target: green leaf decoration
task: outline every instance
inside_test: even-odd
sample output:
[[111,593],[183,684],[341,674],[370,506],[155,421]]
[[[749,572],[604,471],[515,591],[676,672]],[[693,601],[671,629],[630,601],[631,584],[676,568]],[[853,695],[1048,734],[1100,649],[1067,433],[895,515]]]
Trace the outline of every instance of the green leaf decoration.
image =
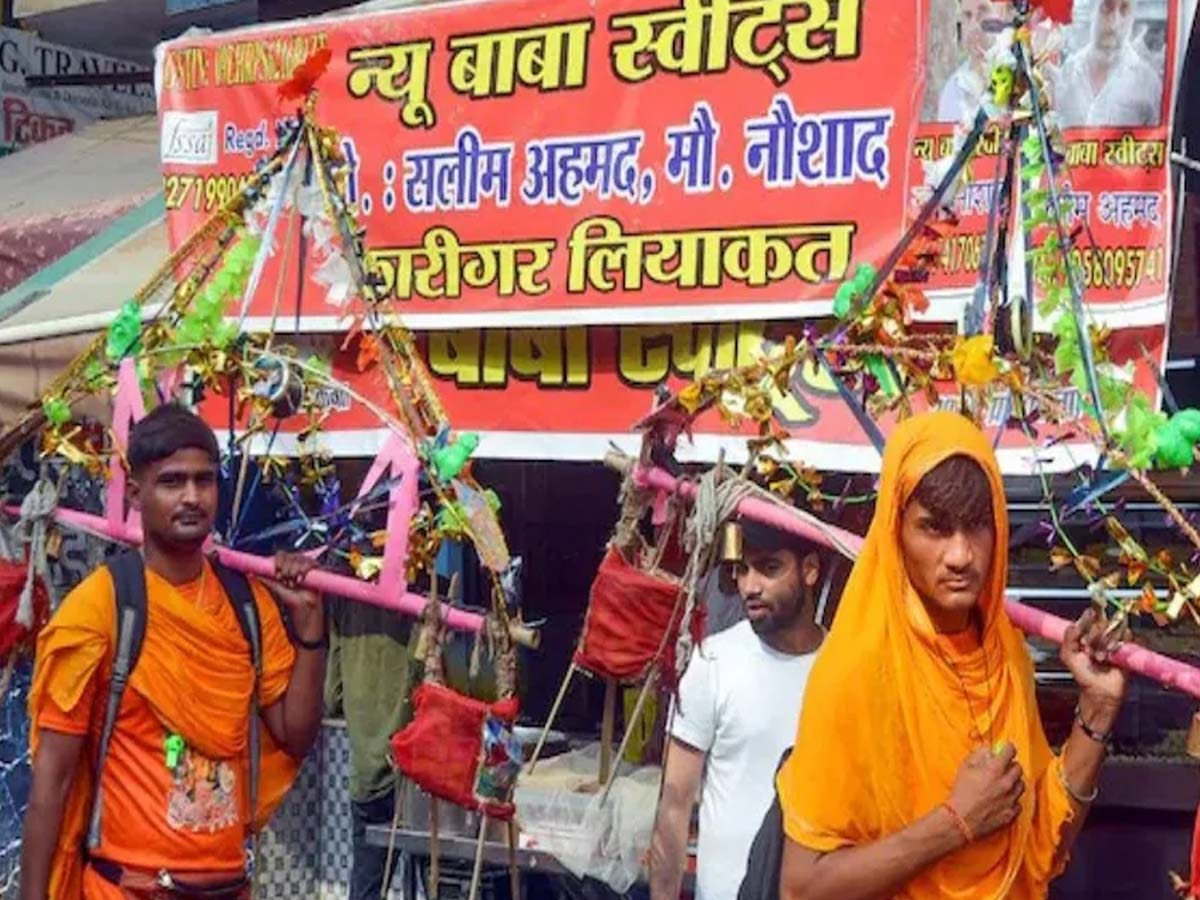
[[1186,468],[1191,465],[1194,460],[1193,449],[1195,442],[1189,439],[1172,419],[1162,426],[1155,432],[1155,461],[1164,468]]
[[1030,214],[1025,218],[1024,225],[1026,232],[1031,231],[1039,226],[1051,224],[1051,219],[1045,205],[1036,205],[1030,204]]
[[1126,384],[1115,379],[1101,377],[1097,379],[1101,402],[1106,409],[1118,408],[1124,405],[1130,387]]
[[72,413],[70,404],[60,397],[49,397],[43,401],[43,413],[48,421],[55,427],[60,427],[71,421]]
[[1200,442],[1200,409],[1192,408],[1185,408],[1174,414],[1171,418],[1171,422],[1180,432],[1184,437],[1194,443]]
[[896,397],[900,392],[900,386],[897,382],[891,368],[889,368],[884,358],[878,354],[871,354],[865,357],[866,368],[878,381],[881,391],[888,397]]
[[90,386],[95,385],[104,378],[107,373],[106,367],[97,359],[93,358],[84,369],[83,376],[85,383]]
[[479,441],[478,435],[473,433],[465,433],[458,436],[454,442],[438,449],[433,452],[431,461],[441,482],[450,482],[459,475],[473,453],[477,449]]
[[1054,356],[1055,372],[1060,375],[1065,375],[1081,365],[1081,356],[1078,344],[1065,340],[1060,339],[1059,343],[1055,350]]
[[1144,394],[1134,393],[1130,399],[1126,410],[1125,431],[1115,436],[1119,443],[1129,456],[1130,465],[1136,468],[1148,468],[1152,463],[1157,447],[1157,433],[1165,421],[1165,416],[1153,410],[1148,399]]
[[853,283],[859,293],[863,293],[870,287],[876,276],[877,270],[872,264],[864,262],[859,264],[856,269],[853,279]]
[[436,517],[436,527],[441,531],[448,533],[455,533],[463,531],[466,527],[466,516],[459,503],[452,502],[443,506]]
[[227,297],[234,290],[237,279],[235,273],[231,272],[227,265],[213,278],[212,285],[214,289],[214,293],[221,298]]
[[139,304],[133,300],[129,300],[122,307],[110,325],[107,333],[106,356],[111,362],[117,362],[136,353],[140,348],[141,326],[141,312]]
[[305,361],[306,366],[310,369],[328,378],[332,378],[332,365],[331,361],[316,355],[310,355]]
[[226,349],[236,339],[240,329],[237,323],[233,321],[220,321],[211,332],[212,336],[212,343],[219,349]]
[[854,286],[852,282],[847,281],[842,283],[836,291],[833,306],[834,315],[839,319],[844,319],[849,313],[852,307],[855,295],[854,290]]
[[844,319],[851,311],[855,303],[859,301],[871,286],[875,279],[877,271],[873,265],[864,262],[859,264],[856,268],[852,278],[842,283],[835,294],[833,309],[835,316],[840,319]]

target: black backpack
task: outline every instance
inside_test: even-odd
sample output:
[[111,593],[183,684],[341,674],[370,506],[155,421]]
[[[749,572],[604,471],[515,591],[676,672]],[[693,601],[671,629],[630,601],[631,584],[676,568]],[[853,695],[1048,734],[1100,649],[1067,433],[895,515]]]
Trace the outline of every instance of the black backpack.
[[[130,676],[137,663],[145,636],[147,617],[147,599],[144,558],[137,549],[123,551],[106,561],[114,582],[116,603],[116,640],[106,709],[99,741],[94,794],[85,848],[92,851],[99,845],[103,802],[100,774],[105,763],[122,698]],[[260,732],[258,698],[262,672],[261,625],[250,584],[245,576],[212,560],[211,565],[224,591],[234,608],[237,620],[249,647],[254,674],[254,682],[249,721],[250,813],[252,822],[257,806],[260,754]]]
[[[776,788],[772,805],[768,810],[750,848],[745,876],[738,892],[737,900],[780,900],[780,877],[785,839],[781,802]],[[783,754],[776,770],[776,777],[790,756],[792,751],[790,746]]]

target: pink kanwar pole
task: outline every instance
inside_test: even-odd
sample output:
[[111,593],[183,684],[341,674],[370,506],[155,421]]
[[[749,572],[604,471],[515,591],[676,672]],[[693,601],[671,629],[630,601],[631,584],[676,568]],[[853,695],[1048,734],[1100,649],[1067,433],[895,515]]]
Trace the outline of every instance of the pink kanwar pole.
[[[738,512],[747,517],[782,530],[797,534],[807,540],[837,549],[830,541],[830,534],[842,543],[848,552],[855,554],[861,549],[863,539],[858,535],[832,525],[816,526],[786,508],[750,496],[738,504]],[[640,486],[668,493],[678,493],[689,501],[695,497],[696,485],[687,481],[679,481],[662,469],[638,467],[633,472],[634,481]]]
[[[1175,659],[1134,644],[1124,644],[1113,656],[1113,661],[1120,667],[1200,699],[1200,669]],[[1011,621],[1024,632],[1061,644],[1066,630],[1070,623],[1063,619],[1041,610],[1010,599],[1006,599],[1006,608]]]
[[145,416],[146,412],[134,360],[128,357],[121,361],[118,371],[118,381],[113,413],[113,431],[118,452],[114,452],[109,463],[109,476],[105,496],[106,517],[112,528],[119,528],[127,525],[140,526],[140,514],[135,510],[126,511],[126,488],[127,476],[122,457],[128,445],[132,425]]
[[[817,527],[783,508],[756,498],[746,498],[738,504],[738,514],[838,550],[831,537],[842,544],[845,551],[857,555],[864,541],[860,536],[834,526]],[[1200,669],[1133,644],[1125,644],[1114,654],[1113,661],[1122,668],[1200,699]],[[1010,620],[1025,633],[1061,644],[1070,622],[1059,617],[1007,597],[1005,604]],[[696,488],[693,483],[678,480],[662,469],[637,466],[633,471],[634,481],[641,486],[669,493],[676,492],[687,499],[694,497]]]
[[[340,574],[314,568],[305,580],[305,585],[319,591],[394,610],[418,617],[426,608],[427,598],[414,593],[381,590],[378,585]],[[274,573],[273,559],[217,546],[216,553],[221,562],[232,569],[266,578],[272,577]],[[461,631],[478,632],[483,628],[483,616],[442,604],[442,619],[448,627]]]
[[[417,617],[426,609],[426,597],[406,591],[384,590],[378,585],[340,574],[314,568],[306,578],[303,584],[319,591],[394,610]],[[142,529],[109,522],[107,518],[61,507],[55,511],[55,518],[60,522],[110,539],[132,544],[141,544]],[[271,577],[274,572],[273,559],[217,546],[216,553],[221,562],[232,569],[261,577]],[[447,626],[456,630],[478,633],[484,627],[481,615],[441,604],[442,618]],[[3,509],[11,515],[20,515],[19,507],[8,505]]]
[[380,480],[391,471],[399,476],[399,482],[388,491],[387,533],[378,587],[381,591],[392,592],[404,589],[408,554],[409,526],[417,511],[420,464],[410,442],[399,434],[393,432],[363,481],[358,495],[359,499],[367,496]]

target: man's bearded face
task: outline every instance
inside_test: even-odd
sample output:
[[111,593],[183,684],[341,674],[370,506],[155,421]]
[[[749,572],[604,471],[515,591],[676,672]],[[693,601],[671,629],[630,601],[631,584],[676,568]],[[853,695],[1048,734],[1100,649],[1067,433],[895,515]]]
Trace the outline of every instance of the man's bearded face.
[[804,607],[803,585],[809,580],[810,568],[811,578],[815,583],[817,565],[815,555],[801,559],[793,550],[787,549],[769,551],[747,547],[737,573],[737,585],[749,623],[758,635],[767,635],[784,630],[795,624]]

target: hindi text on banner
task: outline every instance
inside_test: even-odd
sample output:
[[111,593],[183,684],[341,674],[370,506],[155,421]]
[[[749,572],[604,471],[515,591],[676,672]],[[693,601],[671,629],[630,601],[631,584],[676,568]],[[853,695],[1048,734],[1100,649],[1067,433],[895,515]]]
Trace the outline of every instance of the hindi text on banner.
[[552,204],[578,205],[589,192],[604,200],[618,196],[631,203],[648,202],[653,189],[652,172],[643,173],[638,160],[646,138],[641,130],[604,135],[564,137],[530,141],[526,146],[526,179],[522,188],[522,197],[529,205]]
[[1163,195],[1156,192],[1122,191],[1108,191],[1100,193],[1099,204],[1099,218],[1101,222],[1127,231],[1132,230],[1135,224],[1147,226],[1161,227],[1163,223],[1162,211]]
[[860,52],[860,0],[682,0],[678,6],[644,12],[616,15],[609,20],[610,29],[622,35],[612,48],[612,69],[623,82],[643,82],[659,72],[685,76],[726,72],[733,60],[746,68],[764,71],[776,85],[784,85],[790,77],[787,61],[806,64],[857,58]]
[[895,117],[893,110],[870,110],[797,115],[789,96],[781,94],[774,97],[768,116],[747,121],[744,126],[746,140],[745,167],[750,174],[759,175],[768,188],[792,188],[798,183],[811,186],[852,184],[857,181],[870,181],[885,189],[890,178],[888,137]]
[[476,128],[468,126],[460,130],[452,147],[405,151],[404,201],[408,211],[420,213],[479,208],[482,198],[491,198],[498,207],[507,207],[510,203],[513,147],[513,142],[484,143]]
[[646,281],[661,285],[674,285],[681,289],[723,287],[727,281],[751,287],[760,287],[794,278],[810,284],[819,284],[843,278],[850,263],[855,223],[816,224],[634,233],[625,233],[619,220],[601,215],[578,222],[569,239],[570,256],[567,289],[569,293],[629,291],[641,290]]
[[436,113],[428,97],[429,65],[434,45],[433,41],[427,40],[391,45],[353,48],[349,51],[348,59],[352,66],[347,79],[347,88],[350,96],[360,100],[374,93],[389,102],[401,104],[399,119],[408,127],[429,129],[436,125]]
[[325,31],[282,38],[242,41],[216,47],[213,67],[215,84],[232,86],[282,82],[291,78],[296,68],[317,51],[327,46],[329,37]]
[[1127,131],[1122,137],[1104,142],[1104,165],[1117,167],[1154,169],[1164,167],[1166,160],[1166,142],[1161,139],[1139,139]]
[[695,105],[688,125],[666,129],[665,135],[668,151],[665,166],[665,174],[669,182],[683,186],[685,193],[707,193],[712,191],[715,184],[717,152],[721,129],[708,103],[701,101]]
[[520,85],[544,92],[577,89],[586,86],[589,39],[595,23],[590,19],[549,25],[450,37],[448,44],[451,54],[449,77],[450,85],[457,93],[477,99],[512,95]]
[[505,298],[519,294],[532,297],[544,295],[549,289],[549,284],[543,277],[556,245],[555,240],[532,240],[505,242],[463,243],[453,230],[443,226],[427,229],[420,245],[413,247],[376,248],[369,253],[372,267],[380,279],[381,293],[402,301],[417,298],[429,300],[459,299],[465,290],[490,290]]
[[587,389],[591,381],[591,352],[588,328],[584,327],[535,329],[463,329],[432,332],[429,337],[429,364],[434,376],[454,381],[455,385],[471,387],[502,387],[508,384],[509,377],[534,383],[543,388]]

